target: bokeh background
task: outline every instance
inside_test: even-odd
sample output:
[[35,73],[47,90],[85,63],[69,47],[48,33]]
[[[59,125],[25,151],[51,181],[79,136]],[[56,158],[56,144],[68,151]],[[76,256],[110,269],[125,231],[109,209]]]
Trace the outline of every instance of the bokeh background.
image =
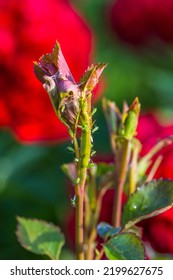
[[[139,137],[144,144],[143,154],[160,138],[173,134],[173,0],[70,0],[25,0],[0,0],[0,259],[40,259],[40,256],[33,255],[21,248],[16,239],[15,233],[16,227],[16,216],[20,216],[43,219],[57,224],[65,231],[67,243],[61,257],[64,259],[73,258],[70,241],[72,233],[68,225],[72,211],[70,200],[73,195],[73,190],[61,170],[61,164],[69,162],[74,158],[67,149],[68,143],[67,131],[64,127],[56,118],[48,97],[35,77],[33,71],[33,61],[38,60],[41,55],[51,51],[56,39],[59,41],[72,73],[77,82],[89,64],[96,62],[107,62],[108,66],[104,72],[101,81],[94,94],[94,102],[98,109],[96,117],[99,130],[95,135],[94,140],[98,158],[103,160],[111,158],[111,153],[105,119],[102,112],[101,100],[103,96],[115,101],[121,108],[124,100],[131,103],[137,95],[142,105],[142,116],[140,120]],[[144,238],[160,258],[172,258],[173,250],[173,211],[171,209],[158,218],[152,219],[144,227]],[[173,178],[173,147],[171,146],[163,151],[165,157],[155,177]],[[110,219],[110,212],[106,210],[102,217]]]

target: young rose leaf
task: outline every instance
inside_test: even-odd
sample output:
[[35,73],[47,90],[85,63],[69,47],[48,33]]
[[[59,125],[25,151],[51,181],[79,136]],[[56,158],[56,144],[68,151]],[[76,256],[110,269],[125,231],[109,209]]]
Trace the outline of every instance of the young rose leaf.
[[36,62],[34,62],[34,71],[36,76],[42,83],[45,81],[44,78],[45,74],[47,76],[51,76],[57,74],[57,73],[62,77],[72,82],[73,83],[75,83],[74,79],[72,75],[64,57],[62,51],[58,42],[56,41],[55,45],[51,53],[44,55],[40,58],[38,63]]
[[103,98],[102,105],[103,109],[106,119],[109,131],[111,134],[115,135],[117,134],[120,122],[121,122],[122,116],[120,112],[118,107],[116,106],[115,102],[110,101],[105,98]]
[[35,61],[34,62],[34,72],[38,80],[43,84],[45,83],[44,75],[45,77],[47,74],[47,73],[44,69],[40,68],[39,64]]
[[86,71],[82,77],[79,83],[81,91],[87,91],[91,92],[94,89],[98,82],[101,74],[106,66],[108,65],[103,63],[99,63],[97,64],[92,64]]
[[[60,46],[57,41],[51,53],[46,54],[41,57],[38,62],[34,62],[34,71],[36,76],[42,84],[49,96],[54,109],[57,116],[67,127],[69,131],[70,135],[72,135],[76,126],[76,119],[81,119],[79,115],[81,111],[81,103],[83,97],[85,100],[84,104],[82,106],[86,103],[86,96],[83,96],[83,92],[89,92],[93,90],[96,85],[101,74],[106,65],[104,64],[97,64],[93,65],[86,71],[81,80],[79,85],[75,82],[61,50]],[[82,125],[84,129],[89,129],[86,127]]]
[[45,221],[34,219],[28,219],[21,217],[17,217],[18,224],[17,227],[17,232],[16,232],[18,240],[22,247],[23,247],[29,251],[38,254],[43,255],[47,255],[50,259],[54,260],[58,260],[60,255],[61,249],[65,242],[64,237],[64,235],[63,235],[58,227],[50,223],[45,222]]
[[169,180],[165,180],[159,179],[160,180],[155,180],[142,185],[142,186],[137,189],[136,192],[131,195],[126,204],[123,211],[122,218],[122,224],[125,228],[129,228],[130,227],[136,223],[142,220],[159,214],[163,212],[169,208],[173,205],[173,181]]
[[131,233],[122,233],[112,238],[107,242],[104,245],[104,250],[106,255],[109,260],[144,260],[145,258],[145,251],[141,240],[135,235]]
[[109,237],[111,237],[119,233],[121,229],[122,228],[115,228],[113,227],[109,224],[105,222],[100,222],[98,226],[97,227],[97,231],[100,237],[103,237],[101,238],[105,239]]
[[47,91],[56,114],[61,121],[70,129],[73,131],[73,127],[79,110],[78,100],[80,96],[80,92],[79,87],[75,82],[63,55],[59,44],[57,41],[51,53],[42,56],[39,61],[34,63],[34,71],[36,76],[42,83],[45,90]]

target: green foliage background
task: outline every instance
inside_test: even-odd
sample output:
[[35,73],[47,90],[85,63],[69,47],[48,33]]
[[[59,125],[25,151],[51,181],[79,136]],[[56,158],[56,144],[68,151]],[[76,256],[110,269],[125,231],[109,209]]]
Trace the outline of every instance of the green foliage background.
[[[29,146],[20,144],[10,132],[2,130],[0,132],[0,259],[40,259],[40,256],[34,255],[21,248],[16,239],[15,233],[16,227],[16,215],[32,218],[35,218],[47,220],[59,225],[63,231],[65,221],[71,209],[70,200],[71,196],[68,184],[66,179],[60,168],[61,164],[71,161],[73,157],[67,149],[68,143],[51,146],[47,145],[33,145]],[[80,13],[84,15],[95,35],[95,62],[108,62],[108,66],[104,73],[104,84],[105,89],[104,93],[106,97],[116,101],[120,107],[124,100],[131,102],[137,96],[139,97],[143,111],[157,109],[166,116],[172,117],[173,95],[173,53],[172,46],[165,46],[161,45],[157,52],[150,49],[136,49],[127,45],[120,43],[110,31],[107,9],[112,0],[73,0],[72,2]],[[104,156],[110,153],[109,142],[106,125],[101,108],[101,100],[97,104],[99,109],[96,115],[97,123],[99,127],[99,131],[95,134],[95,148],[100,156]],[[66,251],[61,257],[65,259],[73,256],[66,246]]]

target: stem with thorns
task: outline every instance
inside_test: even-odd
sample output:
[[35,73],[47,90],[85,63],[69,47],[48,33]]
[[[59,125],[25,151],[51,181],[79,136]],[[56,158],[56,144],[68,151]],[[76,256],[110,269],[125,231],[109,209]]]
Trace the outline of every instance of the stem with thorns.
[[78,184],[77,182],[75,190],[76,198],[76,247],[77,259],[82,260],[85,258],[84,253],[84,205],[85,191],[85,187],[87,175],[87,169],[90,161],[91,147],[91,130],[92,126],[91,115],[91,99],[89,96],[87,99],[83,99],[81,105],[81,110],[79,118],[80,123],[82,127],[82,129],[80,141],[80,148],[79,161],[77,164]]
[[83,204],[84,196],[83,191],[81,188],[80,184],[77,184],[75,189],[76,199],[76,251],[77,259],[80,260],[84,260],[84,244],[83,223]]

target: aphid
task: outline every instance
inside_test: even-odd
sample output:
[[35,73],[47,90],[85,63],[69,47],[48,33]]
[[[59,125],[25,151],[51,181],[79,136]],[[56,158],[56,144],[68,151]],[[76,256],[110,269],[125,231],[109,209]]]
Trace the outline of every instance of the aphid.
[[76,207],[76,196],[75,194],[73,198],[71,198],[71,205],[74,207]]

